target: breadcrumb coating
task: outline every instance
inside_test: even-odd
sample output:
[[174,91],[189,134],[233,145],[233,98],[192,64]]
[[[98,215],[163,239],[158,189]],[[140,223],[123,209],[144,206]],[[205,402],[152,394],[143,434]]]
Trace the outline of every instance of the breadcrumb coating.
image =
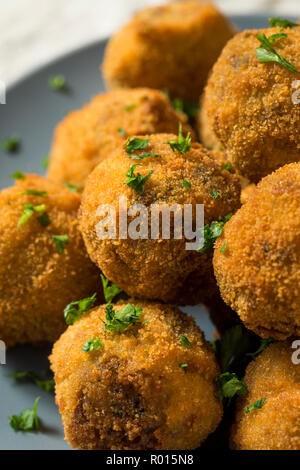
[[[291,336],[300,334],[300,176],[300,163],[293,163],[283,167],[262,180],[252,192],[251,196],[224,227],[223,235],[218,239],[215,245],[214,262],[214,271],[223,299],[232,309],[236,311],[247,327],[263,337],[271,336],[282,340]],[[219,252],[226,239],[227,247],[224,253]]]
[[[263,177],[287,163],[300,161],[300,106],[292,102],[292,96],[295,91],[294,82],[299,78],[297,74],[292,72],[278,63],[260,63],[257,58],[256,49],[261,45],[256,36],[263,33],[268,37],[281,31],[279,27],[260,30],[247,30],[240,33],[227,43],[214,67],[205,90],[203,104],[203,113],[208,117],[208,124],[227,151],[230,160],[241,174],[246,177],[252,182],[256,183]],[[288,37],[276,40],[273,45],[276,51],[300,71],[300,27],[284,30]]]
[[[55,376],[56,388],[56,401],[62,415],[66,438],[73,448],[85,449],[137,450],[144,449],[192,449],[200,446],[209,434],[215,430],[222,417],[222,406],[217,396],[215,380],[220,373],[212,350],[192,318],[182,314],[176,307],[142,302],[133,304],[142,307],[141,325],[131,326],[123,333],[114,335],[105,331],[103,321],[105,321],[105,306],[99,307],[84,315],[82,319],[67,329],[55,345],[50,359]],[[102,349],[88,353],[81,350],[86,341],[97,336],[102,341]],[[186,336],[193,346],[185,348],[181,343],[181,336]],[[118,310],[124,307],[123,303],[113,307]],[[187,364],[187,368],[180,367],[181,364]]]
[[235,31],[228,21],[211,2],[186,1],[184,2],[172,2],[166,5],[148,8],[136,14],[130,22],[124,27],[110,40],[106,50],[102,69],[108,88],[147,86],[152,88],[167,89],[173,97],[178,97],[198,102],[210,70],[227,41],[234,35]]
[[[98,290],[100,272],[89,260],[78,226],[77,215],[80,203],[79,196],[49,180],[35,175],[26,175],[26,179],[17,181],[16,186],[0,191],[0,338],[9,346],[22,343],[38,344],[55,341],[66,327],[63,311],[68,303],[90,295]],[[37,219],[42,213],[34,213],[23,226],[18,225],[26,203],[36,206],[45,204],[51,223],[45,227]],[[63,253],[59,255],[53,239],[53,235],[67,235],[69,243],[65,245]],[[21,193],[26,190],[47,191],[46,196],[26,195]],[[101,302],[101,293],[97,298]]]
[[[123,148],[119,148],[111,158],[108,165],[104,162],[98,166],[90,176],[85,187],[80,214],[80,226],[90,257],[103,271],[106,276],[127,292],[130,296],[173,303],[187,304],[201,302],[216,288],[212,270],[212,253],[200,254],[194,250],[186,250],[186,238],[174,239],[174,222],[171,217],[171,239],[163,239],[160,232],[159,239],[151,239],[151,204],[171,206],[176,203],[182,208],[184,204],[191,204],[195,208],[196,204],[204,204],[204,212],[205,224],[236,211],[240,205],[240,185],[238,177],[225,170],[221,170],[218,160],[198,143],[192,143],[191,150],[184,154],[172,150],[167,141],[177,140],[177,136],[170,134],[156,134],[143,137],[151,140],[146,150],[135,152],[140,155],[144,152],[152,152],[159,157],[149,157],[139,161],[133,161]],[[98,239],[96,231],[96,226],[102,218],[96,214],[99,204],[111,204],[116,210],[117,218],[119,213],[119,199],[122,195],[127,197],[128,205],[141,204],[146,206],[148,213],[149,238],[135,240],[131,238],[121,239],[117,233],[116,239]],[[141,163],[136,169],[143,176],[148,175],[150,171],[154,171],[144,188],[144,193],[140,195],[125,184],[128,168],[135,163]],[[183,178],[192,186],[188,189],[183,186]],[[218,197],[214,198],[211,191],[217,191]],[[192,219],[195,223],[195,212]]]
[[50,156],[50,162],[48,176],[54,181],[62,183],[69,183],[83,186],[89,174],[100,162],[110,157],[115,150],[128,136],[159,133],[164,132],[177,133],[180,122],[185,133],[190,132],[195,140],[195,134],[187,122],[186,114],[174,110],[169,100],[161,91],[144,88],[140,88],[132,90],[117,90],[110,93],[99,95],[81,109],[70,113],[56,128]]
[[[292,355],[295,350],[291,348],[291,342],[279,342],[271,345],[254,361],[247,367],[246,374],[244,379],[249,391],[249,395],[238,398],[235,422],[232,429],[231,444],[234,449],[241,450],[300,450],[300,366],[292,363]],[[262,408],[246,413],[246,409],[262,398],[266,398]]]

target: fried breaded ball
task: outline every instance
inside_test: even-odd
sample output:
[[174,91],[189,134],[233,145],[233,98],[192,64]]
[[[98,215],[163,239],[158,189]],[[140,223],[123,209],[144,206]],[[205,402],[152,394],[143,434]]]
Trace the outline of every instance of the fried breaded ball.
[[[295,91],[294,83],[298,76],[280,64],[272,62],[260,63],[256,55],[256,49],[261,45],[256,35],[264,34],[268,37],[281,32],[280,28],[270,28],[262,30],[248,30],[238,34],[227,43],[214,67],[204,94],[203,112],[208,118],[208,124],[227,151],[229,159],[240,173],[251,181],[255,183],[268,174],[287,163],[300,161],[300,106],[293,103],[292,96]],[[278,53],[300,70],[300,26],[292,29],[285,29],[287,37],[276,40],[272,45]]]
[[111,153],[130,135],[137,134],[141,135],[165,132],[177,133],[180,121],[185,132],[190,131],[194,139],[194,133],[187,123],[187,118],[185,114],[174,110],[169,100],[162,92],[145,88],[139,88],[132,90],[117,90],[110,93],[98,95],[88,104],[81,109],[71,113],[59,124],[56,130],[50,156],[50,163],[48,175],[52,180],[62,183],[69,183],[83,186],[87,177],[96,166],[105,159],[110,157]]
[[[49,180],[35,175],[26,175],[25,179],[18,180],[16,186],[0,191],[0,338],[9,346],[22,343],[36,344],[55,341],[66,327],[63,312],[67,304],[95,293],[99,284],[100,271],[89,260],[78,226],[77,215],[80,203],[79,196]],[[52,236],[67,236],[64,242],[55,241]],[[42,195],[30,195],[35,191]]]
[[244,204],[248,201],[255,192],[256,185],[254,184],[250,184],[242,188],[241,195],[241,203]]
[[108,88],[147,86],[159,89],[167,89],[173,97],[178,97],[197,102],[205,85],[209,71],[226,43],[233,35],[235,31],[228,21],[213,4],[208,2],[187,1],[185,2],[173,2],[167,5],[151,7],[137,13],[130,22],[117,33],[110,41],[107,47],[102,69]]
[[[220,288],[221,295],[227,304],[237,312],[247,327],[263,337],[271,336],[278,339],[284,339],[290,336],[300,334],[300,176],[300,162],[284,166],[261,181],[253,191],[249,199],[224,227],[223,235],[218,239],[215,245],[214,264],[215,275]],[[226,239],[227,245],[225,252],[219,253]]]
[[[241,450],[300,450],[300,366],[292,363],[292,356],[295,350],[291,348],[292,343],[286,342],[279,342],[271,345],[254,361],[247,367],[245,381],[249,391],[249,395],[238,398],[235,422],[232,431],[231,439],[233,448]],[[246,409],[262,398],[266,398],[261,408],[246,413]]]
[[[79,449],[139,450],[144,449],[192,449],[198,447],[218,425],[222,416],[222,406],[217,396],[215,380],[219,373],[214,354],[204,337],[192,318],[185,315],[176,308],[170,306],[141,302],[133,306],[142,308],[142,314],[138,325],[131,326],[121,334],[114,334],[105,330],[103,322],[107,322],[104,305],[84,315],[82,319],[67,329],[55,345],[50,359],[55,376],[56,388],[56,401],[62,415],[66,438],[72,447]],[[86,353],[81,349],[90,338],[100,338],[102,345],[101,349]],[[183,346],[182,336],[186,337],[190,344]],[[126,305],[118,304],[114,309],[119,311]]]
[[[168,142],[177,141],[178,137],[171,134],[157,134],[143,137],[150,142],[145,149],[134,152],[139,159],[144,154],[154,154],[142,160],[134,160],[126,153],[127,149],[120,147],[110,159],[108,164],[104,161],[94,170],[88,179],[83,196],[80,219],[81,230],[91,259],[101,268],[106,276],[133,297],[185,304],[197,303],[207,297],[213,276],[212,267],[212,253],[208,252],[200,255],[195,249],[186,250],[186,238],[174,239],[174,221],[171,216],[170,239],[162,238],[161,229],[156,240],[151,233],[151,221],[155,225],[152,204],[158,205],[158,209],[176,204],[182,212],[180,218],[182,222],[183,204],[191,204],[194,209],[192,219],[195,225],[196,219],[196,204],[204,204],[204,213],[205,223],[209,223],[235,211],[240,205],[240,186],[238,177],[225,170],[221,170],[219,163],[211,154],[198,143],[192,143],[190,151],[184,154],[172,149]],[[146,233],[139,239],[134,239],[129,233],[127,239],[118,231],[119,207],[120,198],[127,198],[127,208],[142,203],[146,208]],[[97,235],[97,226],[107,216],[98,212],[99,205],[110,204],[115,211],[117,219],[115,240],[111,236],[105,240]],[[126,175],[133,164],[139,164],[132,173],[139,178],[149,177],[140,194],[125,183],[128,179]],[[129,227],[133,217],[128,217],[128,222],[125,229]]]

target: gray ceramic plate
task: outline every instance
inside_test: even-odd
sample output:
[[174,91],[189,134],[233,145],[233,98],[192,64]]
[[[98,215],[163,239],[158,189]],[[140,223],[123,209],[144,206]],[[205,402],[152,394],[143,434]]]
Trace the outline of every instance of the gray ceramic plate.
[[[99,65],[102,61],[106,42],[102,41],[60,59],[18,82],[7,92],[7,105],[0,105],[0,141],[14,133],[21,137],[22,143],[20,152],[15,155],[9,156],[0,149],[1,170],[0,175],[0,188],[12,185],[12,181],[8,176],[18,170],[43,174],[41,160],[48,153],[54,127],[70,110],[79,108],[93,96],[104,90],[104,84],[99,71]],[[71,449],[65,441],[60,417],[52,395],[42,391],[32,384],[18,384],[7,376],[17,370],[33,370],[37,372],[48,368],[47,357],[51,349],[40,349],[28,347],[18,347],[7,352],[6,365],[0,365],[0,388],[1,392],[0,413],[0,450],[51,450]],[[18,413],[25,408],[32,407],[36,396],[41,396],[38,412],[43,427],[39,433],[25,433],[13,431],[10,427],[7,417]],[[186,307],[185,311],[193,315],[206,335],[207,339],[211,339],[214,328],[205,312],[200,307],[192,308]],[[54,93],[48,89],[48,77],[61,72],[66,76],[71,87],[69,93]],[[255,16],[233,17],[233,21],[240,29],[264,27],[268,25],[267,17]]]

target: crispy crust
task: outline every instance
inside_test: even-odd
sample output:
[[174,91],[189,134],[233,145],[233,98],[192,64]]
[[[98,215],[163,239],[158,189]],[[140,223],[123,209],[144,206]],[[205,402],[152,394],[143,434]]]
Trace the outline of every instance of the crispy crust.
[[[292,363],[292,355],[294,351],[290,342],[272,344],[254,361],[248,366],[245,377],[245,381],[249,391],[249,396],[238,398],[235,421],[231,435],[231,446],[238,450],[300,450],[300,367]],[[261,398],[267,398],[262,408],[245,414],[246,407],[251,405]]]
[[[239,315],[246,326],[263,337],[273,336],[278,339],[284,339],[290,336],[300,334],[300,241],[299,237],[300,229],[300,163],[293,163],[285,166],[262,180],[253,191],[250,198],[225,226],[223,235],[216,241],[214,259],[214,268],[217,281],[223,298]],[[227,250],[221,255],[220,249],[227,239]]]
[[[150,449],[190,449],[198,447],[217,426],[222,418],[222,407],[217,397],[215,382],[219,370],[213,353],[193,319],[183,314],[176,308],[164,305],[138,302],[143,309],[142,320],[147,321],[140,326],[133,326],[120,335],[114,335],[104,332],[105,306],[94,309],[66,331],[55,345],[50,359],[55,376],[56,388],[56,400],[62,415],[66,438],[73,447],[79,449],[120,449],[127,450]],[[82,351],[83,344],[92,337],[100,337],[103,346],[101,350],[88,353]],[[181,345],[181,335],[186,335],[194,347],[186,348]],[[185,363],[189,364],[186,373],[179,365]],[[125,305],[119,304],[115,308],[120,309]]]
[[[129,167],[134,163],[121,147],[110,160],[109,167],[105,162],[99,165],[90,176],[85,188],[80,217],[81,230],[91,259],[103,270],[104,274],[127,292],[131,296],[174,303],[198,303],[216,290],[212,271],[211,252],[200,256],[197,252],[185,250],[186,239],[161,239],[135,240],[131,239],[101,240],[97,237],[95,228],[101,217],[96,215],[99,204],[113,204],[118,215],[119,196],[127,196],[129,205],[142,203],[149,209],[152,204],[193,204],[205,204],[205,222],[208,223],[236,210],[240,205],[240,186],[238,177],[226,171],[222,171],[217,160],[199,144],[195,143],[186,155],[173,152],[167,142],[178,138],[174,135],[166,134],[147,136],[151,140],[146,150],[161,156],[145,158],[137,169],[144,176],[151,170],[155,170],[141,196],[124,184]],[[213,188],[221,196],[215,200],[210,193]],[[185,178],[191,185],[190,189],[185,189],[182,183]],[[151,222],[149,215],[149,231]]]
[[[281,28],[270,28],[263,30],[248,30],[238,34],[228,42],[214,67],[204,94],[203,112],[208,118],[208,126],[213,130],[223,146],[227,149],[228,157],[243,176],[256,183],[263,177],[285,164],[300,161],[300,106],[292,103],[292,95],[295,90],[292,85],[298,76],[277,63],[259,63],[256,54],[256,49],[260,44],[256,37],[260,33],[264,33],[268,36],[279,32]],[[276,50],[300,71],[300,27],[286,30],[288,37],[280,40],[275,43]]]
[[[87,255],[78,227],[77,214],[80,202],[79,196],[44,178],[34,175],[27,175],[25,180],[17,181],[16,186],[0,191],[0,337],[9,347],[17,343],[31,343],[54,342],[66,327],[63,316],[64,307],[70,302],[90,295],[97,291],[99,283],[99,270],[92,264]],[[36,219],[37,215],[32,216],[24,226],[19,227],[18,223],[25,204],[45,205],[52,224],[44,228]],[[69,242],[61,256],[57,252],[52,237],[54,235],[69,235]],[[47,197],[21,195],[20,192],[30,188],[39,191],[48,191]]]
[[[187,122],[187,118],[183,113],[175,111],[167,98],[161,91],[144,88],[139,88],[132,90],[117,90],[110,93],[98,95],[80,110],[71,113],[56,127],[52,148],[48,176],[53,180],[61,183],[84,184],[91,171],[102,161],[110,157],[115,150],[129,135],[158,133],[163,132],[177,133],[179,124],[181,121],[185,133],[190,132],[195,140],[195,134]],[[124,136],[120,135],[119,129],[125,130]]]
[[146,86],[159,89],[167,89],[173,97],[179,97],[194,101],[198,101],[207,79],[209,71],[226,43],[234,34],[234,30],[227,20],[212,3],[193,1],[173,2],[167,5],[145,9],[134,16],[132,20],[115,35],[108,44],[102,68],[105,79],[109,88]]

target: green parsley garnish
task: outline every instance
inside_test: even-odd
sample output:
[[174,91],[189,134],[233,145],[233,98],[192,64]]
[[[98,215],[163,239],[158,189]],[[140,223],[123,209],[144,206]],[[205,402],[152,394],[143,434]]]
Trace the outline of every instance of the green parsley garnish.
[[24,180],[26,177],[24,173],[21,171],[19,170],[17,171],[13,174],[9,176],[10,178],[18,180]]
[[44,205],[35,206],[32,204],[25,204],[24,207],[23,211],[18,223],[18,226],[22,226],[31,218],[34,213],[44,212],[46,210],[46,206],[43,204]]
[[270,27],[281,27],[282,29],[289,28],[298,27],[299,25],[300,24],[296,23],[290,21],[286,19],[283,19],[283,20],[278,17],[274,18],[271,18],[267,21],[269,21]]
[[23,431],[27,432],[31,431],[35,431],[39,429],[39,421],[37,415],[37,408],[40,397],[38,397],[35,401],[33,408],[26,409],[22,411],[19,415],[14,415],[9,418],[10,426],[17,431]]
[[183,179],[182,181],[182,185],[183,185],[185,189],[190,189],[191,187],[191,182],[190,184],[187,180]]
[[204,237],[204,244],[202,248],[197,251],[200,253],[205,253],[213,249],[216,239],[222,235],[224,226],[232,216],[232,214],[229,214],[222,219],[218,221],[213,221],[210,225],[208,224],[203,228],[202,229]]
[[104,296],[106,303],[111,303],[116,296],[123,291],[117,285],[108,280],[105,276],[101,274],[100,276],[101,276],[102,283]]
[[51,76],[48,81],[48,84],[51,90],[56,91],[65,91],[67,88],[67,81],[64,75],[60,74],[52,76]]
[[192,343],[190,343],[190,342],[186,336],[181,336],[181,345],[187,348],[190,347],[192,347]]
[[256,48],[256,54],[259,62],[276,62],[292,72],[296,73],[300,73],[292,64],[285,59],[276,51],[272,45],[277,39],[284,38],[288,36],[284,33],[278,33],[268,37],[263,33],[257,35],[257,39],[261,42],[261,47]]
[[44,170],[47,170],[49,166],[50,161],[50,157],[49,156],[45,156],[41,161],[42,167]]
[[137,105],[135,104],[128,104],[130,105],[126,105],[124,108],[125,111],[130,111],[134,109],[134,107],[135,109]]
[[14,153],[18,151],[20,147],[20,141],[19,137],[14,135],[6,139],[2,142],[2,146],[3,150],[9,153]]
[[275,339],[271,337],[267,337],[269,338],[261,339],[261,343],[258,349],[253,353],[247,353],[247,356],[251,357],[254,359],[265,349],[272,343],[275,342]]
[[214,199],[216,199],[220,198],[220,194],[214,189],[213,188],[210,192],[210,193]]
[[134,172],[136,167],[142,165],[138,164],[136,164],[131,166],[126,174],[127,178],[126,182],[123,184],[128,186],[135,191],[141,196],[144,192],[144,186],[148,181],[154,172],[154,170],[152,170],[145,176],[143,176],[139,173],[135,174]]
[[226,251],[227,247],[227,241],[225,241],[220,250],[221,255],[222,254]]
[[170,145],[171,149],[175,152],[176,150],[182,154],[185,154],[190,150],[191,146],[191,136],[189,131],[186,137],[183,136],[182,131],[182,125],[180,122],[179,127],[178,139],[171,141],[165,143],[169,145]]
[[185,364],[180,364],[179,367],[184,369],[185,373],[188,367],[188,364],[184,363]]
[[44,212],[42,215],[37,217],[38,222],[44,227],[46,227],[51,224],[51,221],[49,216],[47,212]]
[[221,169],[224,170],[230,171],[231,169],[231,164],[229,163],[225,164],[224,164]]
[[231,400],[234,396],[244,396],[248,394],[248,390],[246,385],[244,381],[239,379],[235,373],[225,372],[220,375],[217,379],[217,384],[218,392],[220,400],[224,402],[228,405],[230,404]]
[[68,235],[53,235],[53,240],[55,244],[57,252],[61,255],[64,251],[66,243],[67,244],[69,244],[69,239]]
[[127,154],[131,155],[136,151],[145,149],[148,145],[150,141],[150,139],[144,139],[136,138],[130,139],[130,137],[129,136],[125,144],[124,145],[125,150]]
[[95,351],[102,349],[102,343],[98,336],[87,341],[86,342],[82,348],[82,351],[86,352],[90,352]]
[[67,325],[71,325],[78,321],[82,316],[85,313],[91,309],[96,301],[97,294],[95,293],[94,295],[88,298],[83,299],[79,301],[71,302],[64,310],[64,317]]
[[54,391],[54,381],[53,379],[45,380],[39,377],[38,375],[31,371],[27,371],[19,372],[21,371],[16,371],[16,372],[10,375],[9,377],[16,379],[18,381],[24,381],[28,380],[33,382],[41,389],[50,393]]
[[195,119],[197,115],[199,107],[199,103],[194,103],[184,100],[180,98],[175,98],[171,103],[175,110],[183,112],[187,115],[189,119]]
[[262,398],[258,400],[249,407],[247,405],[245,412],[247,414],[255,410],[262,408],[263,405],[266,400],[266,398]]
[[40,191],[28,189],[29,190],[25,190],[19,193],[22,195],[30,195],[35,196],[44,197],[49,193],[46,191]]
[[118,311],[113,308],[112,304],[108,304],[106,307],[106,315],[105,330],[106,330],[114,334],[119,334],[125,331],[129,326],[134,325],[141,325],[140,318],[142,314],[142,307],[137,307],[129,303],[124,307]]
[[79,192],[83,187],[83,185],[81,184],[76,185],[71,183],[65,183],[65,185],[70,191],[75,192]]
[[123,137],[125,137],[125,130],[121,128],[120,128],[116,131]]

